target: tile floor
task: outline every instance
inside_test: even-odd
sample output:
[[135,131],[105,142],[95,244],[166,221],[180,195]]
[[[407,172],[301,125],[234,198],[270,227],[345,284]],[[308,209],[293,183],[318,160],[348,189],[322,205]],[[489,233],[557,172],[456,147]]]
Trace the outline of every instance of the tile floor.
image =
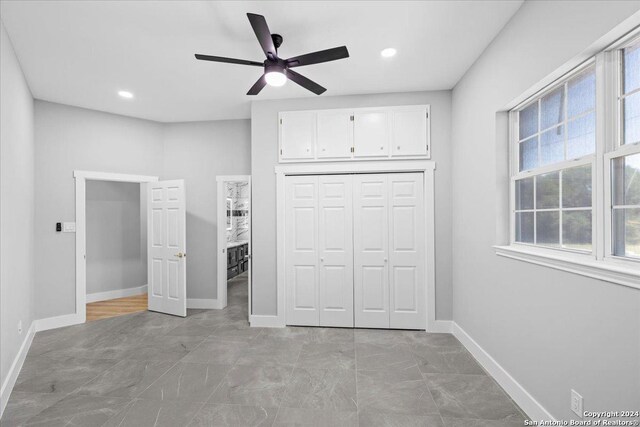
[[498,427],[523,426],[524,414],[453,336],[415,331],[394,331],[315,328],[259,329],[248,326],[246,278],[233,279],[229,292],[229,306],[223,310],[192,310],[186,319],[149,312],[138,313],[40,333],[35,338],[2,419],[0,426],[136,426],[285,426],[405,426]]

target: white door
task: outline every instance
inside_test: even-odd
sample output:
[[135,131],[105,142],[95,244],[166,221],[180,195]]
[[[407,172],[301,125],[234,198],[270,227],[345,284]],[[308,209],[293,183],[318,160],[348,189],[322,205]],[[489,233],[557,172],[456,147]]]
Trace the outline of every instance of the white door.
[[148,212],[148,232],[147,236],[148,262],[148,310],[186,317],[186,228],[185,187],[184,180],[172,180],[149,183],[147,192]]
[[369,110],[354,113],[354,157],[387,157],[389,153],[389,114],[387,110]]
[[319,199],[319,224],[318,231],[319,253],[319,288],[320,326],[353,327],[354,323],[353,314],[353,240],[352,225],[353,221],[352,202],[353,198],[352,189],[353,175],[328,175],[318,177]]
[[285,230],[285,257],[286,321],[288,325],[319,326],[318,275],[318,176],[290,176],[285,178]]
[[348,159],[352,157],[353,137],[353,128],[351,118],[353,114],[349,111],[338,111],[319,112],[317,115],[317,158],[328,159]]
[[428,153],[428,131],[427,106],[412,106],[410,107],[398,107],[391,110],[392,124],[391,152],[393,157],[412,156],[420,155],[425,157]]
[[389,328],[388,236],[388,175],[384,174],[368,175],[354,175],[354,293],[355,327]]
[[315,155],[314,151],[316,142],[316,112],[311,112],[304,111],[300,112],[294,112],[280,113],[280,158],[284,160],[309,159],[313,159]]
[[399,173],[388,175],[389,201],[389,288],[390,320],[389,327],[399,329],[426,329],[425,300],[425,249],[423,173]]

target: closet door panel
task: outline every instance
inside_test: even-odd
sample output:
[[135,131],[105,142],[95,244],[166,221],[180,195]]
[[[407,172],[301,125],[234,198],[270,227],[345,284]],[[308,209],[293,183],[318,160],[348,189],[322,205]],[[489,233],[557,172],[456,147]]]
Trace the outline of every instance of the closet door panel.
[[419,173],[389,174],[389,246],[390,327],[401,329],[424,329],[426,325],[425,306],[425,253],[424,218],[423,174]]
[[353,327],[353,231],[352,227],[353,219],[352,206],[353,202],[352,185],[353,177],[349,175],[329,175],[319,177],[319,284],[320,326]]
[[383,174],[377,175],[354,175],[354,295],[355,327],[389,328],[389,291],[388,268],[388,176]]
[[285,257],[286,319],[288,325],[319,326],[318,270],[318,177],[298,176],[286,177],[285,188],[286,193],[285,198]]

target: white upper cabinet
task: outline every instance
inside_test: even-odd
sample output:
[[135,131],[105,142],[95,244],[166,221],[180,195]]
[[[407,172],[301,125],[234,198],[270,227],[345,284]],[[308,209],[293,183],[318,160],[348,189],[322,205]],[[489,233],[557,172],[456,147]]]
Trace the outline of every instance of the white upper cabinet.
[[351,111],[333,110],[323,111],[317,113],[317,159],[349,159],[352,157],[353,137],[352,115]]
[[358,111],[354,112],[354,157],[358,158],[367,157],[388,157],[389,151],[389,135],[390,131],[389,120],[389,111],[383,109],[378,110],[372,110]]
[[284,112],[279,112],[279,161],[284,162],[353,161],[410,158],[430,159],[430,122],[428,105],[415,105],[413,106],[399,106],[366,108]]
[[428,115],[428,108],[425,106],[411,106],[409,107],[397,107],[391,111],[391,124],[392,128],[391,135],[391,153],[393,157],[414,156],[426,156],[429,154],[428,139],[428,128],[429,124]]
[[280,158],[283,160],[307,160],[314,159],[315,155],[316,135],[316,112],[300,111],[302,112],[294,112],[280,113],[279,117],[280,125]]

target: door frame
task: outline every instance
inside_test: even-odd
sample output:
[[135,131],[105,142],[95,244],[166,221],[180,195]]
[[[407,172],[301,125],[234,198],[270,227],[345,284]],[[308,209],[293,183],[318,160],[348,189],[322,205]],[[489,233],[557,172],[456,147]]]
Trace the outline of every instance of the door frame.
[[159,180],[157,176],[149,176],[89,171],[75,170],[73,174],[75,181],[75,219],[76,223],[75,244],[75,270],[76,292],[76,305],[75,318],[73,324],[85,323],[86,319],[86,180],[99,181],[125,182],[143,184],[151,182],[155,182]]
[[277,253],[277,271],[276,276],[277,298],[276,316],[260,316],[259,323],[255,321],[255,326],[286,327],[285,290],[285,178],[289,175],[359,174],[367,173],[387,173],[420,172],[424,174],[425,249],[426,310],[426,332],[442,332],[450,329],[435,318],[436,309],[435,292],[435,190],[434,179],[436,164],[433,160],[400,160],[394,161],[385,160],[357,163],[340,162],[319,164],[281,164],[275,166],[277,203],[276,227]]
[[216,309],[224,309],[227,305],[227,255],[226,224],[226,198],[225,184],[228,182],[247,182],[249,187],[248,224],[249,222],[248,237],[248,317],[250,320],[252,313],[252,306],[251,302],[252,294],[252,230],[252,198],[251,175],[222,175],[216,176],[217,186],[217,257],[217,295],[216,293],[217,304]]

